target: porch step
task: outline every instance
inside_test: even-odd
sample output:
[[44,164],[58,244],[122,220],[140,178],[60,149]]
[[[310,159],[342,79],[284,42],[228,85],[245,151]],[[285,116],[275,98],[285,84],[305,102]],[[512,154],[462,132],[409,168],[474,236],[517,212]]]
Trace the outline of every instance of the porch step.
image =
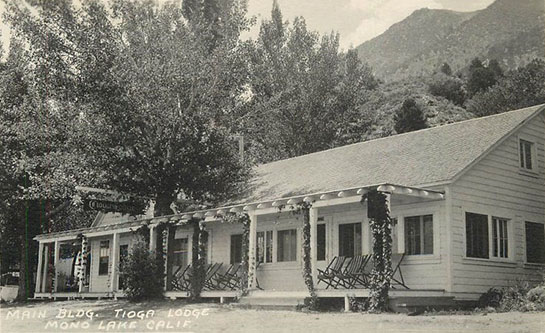
[[420,313],[430,309],[439,310],[444,310],[456,308],[457,304],[453,296],[442,296],[422,297],[414,296],[412,297],[390,297],[389,301],[389,305],[390,309],[396,312],[413,313]]
[[284,293],[257,293],[257,295],[253,295],[251,294],[241,298],[238,303],[233,303],[232,306],[235,307],[249,309],[276,310],[295,310],[299,304],[304,304],[305,295],[291,295]]

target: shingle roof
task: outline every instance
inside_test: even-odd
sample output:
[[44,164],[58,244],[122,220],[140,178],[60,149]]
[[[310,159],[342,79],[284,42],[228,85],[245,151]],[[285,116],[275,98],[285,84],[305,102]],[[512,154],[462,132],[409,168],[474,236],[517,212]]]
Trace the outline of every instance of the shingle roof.
[[483,154],[496,143],[541,109],[542,105],[522,109],[422,130],[349,145],[261,165],[255,168],[255,175],[245,195],[237,200],[236,203],[267,201],[286,197],[360,187],[384,183],[390,183],[411,186],[420,186],[450,180]]

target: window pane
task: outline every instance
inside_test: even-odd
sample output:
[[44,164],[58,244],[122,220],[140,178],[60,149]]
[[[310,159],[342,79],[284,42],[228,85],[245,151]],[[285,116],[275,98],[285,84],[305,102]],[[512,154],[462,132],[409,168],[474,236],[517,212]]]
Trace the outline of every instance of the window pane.
[[287,230],[278,231],[277,235],[278,237],[278,246],[277,261],[281,262],[288,261],[296,261],[296,229],[291,229]]
[[424,245],[424,249],[423,254],[433,254],[433,216],[431,215],[425,215],[424,217],[423,215],[423,220],[424,240],[423,238]]
[[317,227],[317,261],[321,261],[325,260],[326,254],[326,225],[324,224],[318,224]]
[[107,241],[102,241],[100,242],[99,255],[99,275],[104,275],[108,274],[109,262],[109,240],[105,240]]
[[410,255],[421,254],[420,245],[421,244],[420,237],[420,216],[415,216],[411,217],[405,217],[405,242],[407,254]]
[[265,233],[263,232],[257,232],[257,262],[262,263],[264,263],[265,251]]
[[466,257],[483,258],[489,258],[489,254],[488,249],[489,249],[488,238],[488,216],[486,215],[471,213],[466,213]]
[[524,145],[523,140],[520,140],[519,146],[520,160],[520,167],[523,168],[525,167],[524,148]]
[[174,239],[173,246],[173,265],[176,266],[186,266],[188,263],[188,238],[183,238],[179,239]]
[[527,222],[525,223],[526,235],[526,252],[527,262],[532,263],[545,263],[545,237],[544,224],[540,223]]
[[231,235],[231,248],[230,263],[232,264],[237,263],[241,263],[242,261],[242,234],[237,234],[235,235]]
[[361,231],[361,223],[353,223],[351,224],[343,224],[339,225],[339,256],[351,257],[362,254],[362,249],[361,242],[362,244]]
[[532,169],[532,156],[531,152],[532,148],[532,144],[529,142],[525,142],[525,160],[526,168],[528,169]]
[[493,216],[492,221],[493,255],[494,257],[507,258],[508,256],[508,230],[507,226],[508,220],[500,218],[494,217]]
[[265,259],[267,263],[273,262],[272,261],[273,241],[273,231],[267,231],[266,234],[266,255]]

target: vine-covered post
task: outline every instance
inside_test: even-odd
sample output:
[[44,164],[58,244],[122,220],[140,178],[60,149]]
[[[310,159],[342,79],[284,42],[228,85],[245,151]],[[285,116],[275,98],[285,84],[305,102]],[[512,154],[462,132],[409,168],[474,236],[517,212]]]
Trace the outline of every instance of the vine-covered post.
[[249,222],[248,233],[248,261],[247,288],[252,289],[256,287],[256,271],[257,263],[256,265],[257,255],[257,215],[253,210],[248,213]]
[[[310,296],[310,302],[308,305],[311,310],[317,309],[318,305],[318,299],[314,288],[313,277],[313,267],[312,263],[313,259],[311,251],[312,253],[311,220],[311,212],[312,203],[304,202],[300,204],[301,211],[303,215],[303,275],[304,281],[308,289]],[[313,211],[313,215],[315,215]]]
[[204,284],[206,259],[206,250],[208,238],[208,234],[201,223],[201,220],[193,218],[188,223],[193,226],[192,245],[192,251],[191,272],[189,296],[190,300],[195,301],[199,299]]
[[367,213],[372,234],[373,242],[373,269],[371,273],[370,286],[370,311],[383,311],[387,310],[388,293],[390,288],[390,283],[392,275],[391,259],[392,251],[392,238],[391,236],[392,226],[389,209],[389,195],[373,189],[362,197],[362,201],[367,199]]

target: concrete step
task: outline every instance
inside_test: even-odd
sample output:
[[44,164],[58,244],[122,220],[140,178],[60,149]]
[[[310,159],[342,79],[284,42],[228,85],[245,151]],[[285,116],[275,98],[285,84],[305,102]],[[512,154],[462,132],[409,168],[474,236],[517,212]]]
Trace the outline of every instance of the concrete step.
[[238,303],[233,303],[232,305],[233,307],[249,309],[277,310],[293,310],[297,309],[298,305],[304,304],[304,297],[288,297],[276,296],[269,294],[255,296],[249,295],[240,299]]

